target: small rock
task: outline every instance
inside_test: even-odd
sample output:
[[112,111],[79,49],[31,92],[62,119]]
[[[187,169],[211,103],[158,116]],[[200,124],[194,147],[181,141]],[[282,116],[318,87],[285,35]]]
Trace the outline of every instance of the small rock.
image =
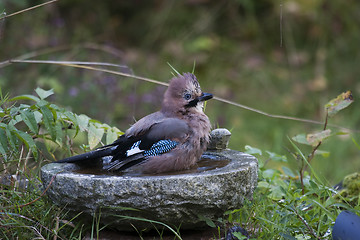
[[224,128],[217,128],[219,129],[214,129],[210,134],[210,142],[208,146],[208,150],[222,150],[227,149],[229,141],[231,136],[231,132],[228,130]]
[[[234,237],[234,233],[241,233],[242,236],[246,237],[246,239],[249,239],[249,235],[247,231],[243,228],[239,226],[235,226],[231,228],[228,231],[226,238],[226,240],[238,240],[239,238],[235,236]],[[243,239],[245,238],[240,238]]]

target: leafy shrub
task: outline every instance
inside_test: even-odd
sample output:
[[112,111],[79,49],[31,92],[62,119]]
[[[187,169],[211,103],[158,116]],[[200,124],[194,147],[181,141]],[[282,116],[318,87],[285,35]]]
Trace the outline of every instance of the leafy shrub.
[[[67,110],[52,103],[47,100],[53,93],[52,89],[47,91],[37,87],[36,92],[37,96],[31,95],[22,95],[9,99],[8,95],[4,96],[1,93],[1,98],[0,115],[1,119],[0,124],[0,153],[3,159],[4,170],[8,169],[16,159],[20,159],[24,156],[26,156],[23,162],[24,167],[30,158],[37,160],[47,159],[56,160],[55,152],[60,156],[65,155],[58,152],[64,151],[68,154],[73,151],[73,139],[80,133],[87,133],[88,145],[83,145],[82,149],[93,149],[104,139],[106,144],[113,142],[122,132],[115,127],[111,127],[107,124],[103,124],[83,114],[79,115]],[[17,103],[20,101],[25,103]]]
[[[317,133],[301,134],[289,139],[294,151],[289,151],[298,163],[298,169],[292,169],[284,165],[288,162],[287,156],[283,156],[267,151],[265,156],[261,150],[250,146],[245,147],[246,152],[250,154],[257,155],[261,159],[265,157],[266,161],[260,161],[260,166],[258,187],[254,195],[254,200],[247,202],[243,208],[227,212],[228,216],[228,221],[233,224],[241,224],[249,232],[251,236],[257,239],[330,239],[331,235],[332,227],[339,213],[345,209],[360,212],[359,201],[348,201],[342,196],[338,194],[338,191],[328,185],[327,181],[319,176],[312,168],[310,164],[311,160],[317,155],[328,155],[329,153],[322,152],[318,149],[325,139],[338,134],[346,134],[341,132],[331,134],[330,129],[327,129],[328,123],[328,118],[333,116],[338,112],[351,104],[353,100],[350,91],[340,95],[325,105],[326,117],[323,130]],[[282,162],[280,170],[264,167],[268,161]],[[312,146],[310,153],[307,156],[294,142]]]

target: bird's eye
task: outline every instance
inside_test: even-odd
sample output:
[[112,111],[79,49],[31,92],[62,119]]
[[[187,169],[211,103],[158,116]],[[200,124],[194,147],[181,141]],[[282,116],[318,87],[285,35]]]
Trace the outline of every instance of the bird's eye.
[[184,96],[185,101],[186,100],[190,100],[192,96],[191,95],[190,93],[186,93]]

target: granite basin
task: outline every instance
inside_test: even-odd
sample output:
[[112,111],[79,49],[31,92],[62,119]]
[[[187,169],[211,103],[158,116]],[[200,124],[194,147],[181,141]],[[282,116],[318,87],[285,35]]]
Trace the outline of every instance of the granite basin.
[[[258,166],[256,157],[233,150],[224,150],[222,151],[209,151],[203,154],[203,158],[207,161],[225,161],[225,166],[209,169],[198,167],[196,171],[166,175],[126,176],[108,175],[104,173],[80,173],[81,169],[76,164],[67,164],[51,163],[42,167],[41,176],[44,187],[48,186],[51,180],[54,179],[46,193],[54,203],[67,209],[74,213],[83,212],[82,216],[91,220],[94,215],[101,213],[101,222],[118,230],[133,230],[132,225],[138,228],[145,229],[155,228],[156,224],[150,224],[145,219],[162,222],[170,226],[177,227],[181,226],[181,229],[197,229],[206,227],[205,219],[215,220],[220,217],[228,210],[241,208],[245,198],[251,199],[257,183],[257,174]],[[145,220],[138,221],[133,218],[140,218]]]

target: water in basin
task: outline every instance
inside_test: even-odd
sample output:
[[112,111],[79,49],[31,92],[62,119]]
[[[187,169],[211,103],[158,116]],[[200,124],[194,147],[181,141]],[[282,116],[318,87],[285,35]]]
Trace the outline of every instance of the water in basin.
[[134,177],[149,176],[156,176],[177,175],[193,173],[198,173],[215,169],[224,167],[225,166],[231,161],[227,159],[223,159],[213,155],[203,155],[201,159],[198,161],[196,166],[195,166],[191,169],[180,171],[166,173],[154,174],[147,174],[137,173],[129,171],[109,172],[108,171],[97,168],[91,167],[93,168],[83,168],[83,167],[77,170],[75,170],[76,173],[83,174],[99,175],[114,176],[130,176]]

